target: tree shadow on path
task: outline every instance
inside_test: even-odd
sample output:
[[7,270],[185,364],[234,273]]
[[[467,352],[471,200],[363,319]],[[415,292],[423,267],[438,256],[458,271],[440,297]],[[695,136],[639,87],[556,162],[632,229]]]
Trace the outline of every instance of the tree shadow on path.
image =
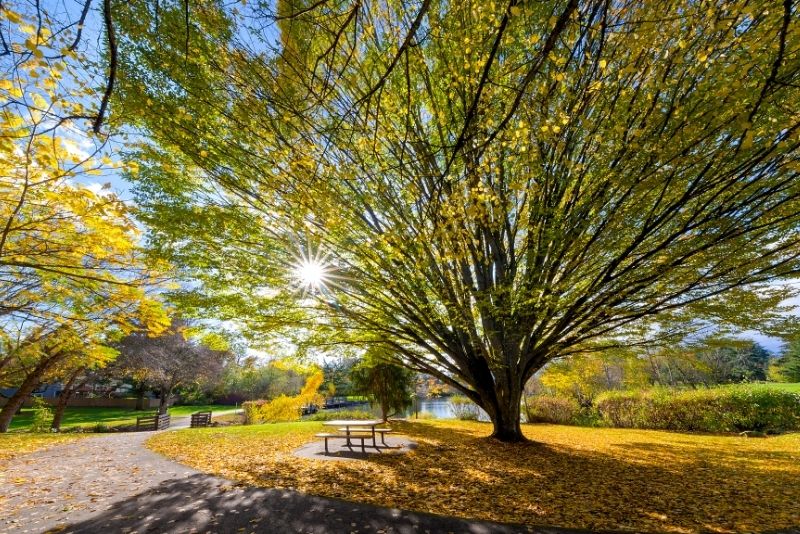
[[519,533],[555,534],[583,533],[587,531],[552,528],[537,528],[515,525],[473,521],[419,513],[415,513],[308,495],[296,491],[235,487],[224,479],[198,474],[183,479],[168,481],[158,487],[117,503],[107,511],[75,524],[55,528],[50,532],[73,533],[158,533],[203,532],[226,533],[242,532],[277,533],[368,533],[373,532],[405,534],[434,533],[504,534]]

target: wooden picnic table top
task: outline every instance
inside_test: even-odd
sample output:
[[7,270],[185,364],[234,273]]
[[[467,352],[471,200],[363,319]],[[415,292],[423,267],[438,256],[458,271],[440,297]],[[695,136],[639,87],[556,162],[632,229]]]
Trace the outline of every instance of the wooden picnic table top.
[[323,422],[323,425],[328,426],[338,426],[353,427],[357,426],[370,427],[374,427],[382,424],[382,420],[332,420],[330,421]]

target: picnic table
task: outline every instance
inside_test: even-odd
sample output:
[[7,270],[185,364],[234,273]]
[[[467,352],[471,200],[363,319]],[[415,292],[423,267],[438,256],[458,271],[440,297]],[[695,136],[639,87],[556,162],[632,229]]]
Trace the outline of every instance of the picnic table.
[[317,437],[321,437],[325,439],[325,450],[327,455],[328,451],[328,440],[334,438],[344,438],[348,447],[352,446],[351,440],[357,439],[361,441],[362,452],[366,452],[365,445],[365,440],[371,437],[372,441],[372,446],[377,449],[376,435],[380,433],[382,443],[386,446],[384,438],[385,434],[392,430],[383,428],[380,429],[376,428],[384,422],[380,420],[333,420],[322,423],[325,426],[337,427],[342,434],[325,433],[317,434]]

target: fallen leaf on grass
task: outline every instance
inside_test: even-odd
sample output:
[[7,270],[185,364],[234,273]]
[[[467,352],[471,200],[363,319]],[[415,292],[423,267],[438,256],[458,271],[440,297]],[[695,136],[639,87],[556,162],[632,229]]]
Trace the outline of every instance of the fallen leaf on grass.
[[303,492],[390,507],[479,519],[594,529],[618,529],[673,532],[778,530],[800,524],[800,434],[752,440],[726,436],[695,435],[639,430],[585,428],[549,425],[524,425],[525,434],[535,443],[510,445],[487,439],[491,427],[483,423],[450,421],[429,421],[394,425],[418,444],[416,449],[405,455],[386,455],[353,462],[321,461],[295,457],[291,452],[312,440],[322,426],[313,423],[217,428],[212,435],[201,429],[160,434],[147,442],[151,448],[173,458],[179,457],[192,467],[248,484],[279,488],[295,488]]

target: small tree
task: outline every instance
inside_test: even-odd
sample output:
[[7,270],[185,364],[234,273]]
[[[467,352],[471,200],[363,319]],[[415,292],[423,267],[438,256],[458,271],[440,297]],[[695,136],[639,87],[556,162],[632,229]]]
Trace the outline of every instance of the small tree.
[[402,411],[410,406],[412,401],[414,373],[408,369],[388,361],[385,353],[376,347],[367,351],[363,361],[352,368],[351,375],[351,380],[355,391],[369,396],[372,402],[380,406],[382,419],[386,421],[388,417]]
[[159,392],[159,413],[166,413],[168,402],[176,388],[206,381],[221,375],[228,352],[213,349],[187,336],[187,326],[184,321],[175,319],[168,331],[160,336],[152,336],[142,332],[133,333],[123,339],[119,344],[120,356],[117,362],[117,371],[124,375],[136,375],[140,380]]
[[794,339],[789,344],[786,350],[778,362],[777,369],[779,375],[782,380],[789,382],[800,382],[800,339]]

